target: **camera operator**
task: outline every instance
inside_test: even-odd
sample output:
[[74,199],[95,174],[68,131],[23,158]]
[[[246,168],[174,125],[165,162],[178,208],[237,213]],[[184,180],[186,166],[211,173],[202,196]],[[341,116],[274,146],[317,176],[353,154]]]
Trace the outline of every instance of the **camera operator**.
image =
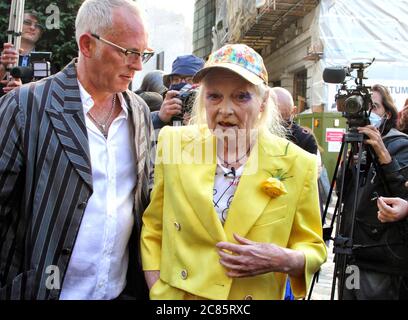
[[171,124],[173,117],[182,113],[182,101],[179,97],[180,91],[187,85],[192,85],[193,83],[192,79],[197,72],[203,68],[204,64],[204,60],[194,55],[184,55],[176,58],[172,65],[172,73],[163,76],[163,83],[169,90],[166,94],[162,105],[159,111],[152,113],[152,118],[154,129],[160,129],[165,126]]
[[[340,231],[351,230],[351,223],[354,223],[353,244],[353,251],[347,264],[358,266],[360,275],[359,288],[352,288],[344,287],[343,298],[347,300],[362,300],[377,299],[394,300],[399,299],[401,286],[408,273],[408,248],[406,223],[394,222],[381,223],[382,216],[378,214],[377,201],[380,196],[408,198],[407,190],[404,186],[406,181],[405,177],[401,174],[401,169],[408,164],[408,136],[395,129],[397,124],[397,110],[388,90],[383,85],[374,85],[372,89],[372,109],[370,117],[370,125],[359,127],[358,131],[365,136],[364,144],[372,150],[373,160],[367,155],[367,163],[360,172],[360,184],[356,186],[351,183],[356,174],[354,161],[347,169],[344,190],[344,223]],[[354,204],[356,205],[356,213],[355,220],[351,222],[351,213]],[[357,187],[357,195],[356,204],[354,200],[354,194]]]
[[43,27],[39,22],[38,15],[34,12],[25,12],[24,16],[22,33],[21,38],[21,46],[19,54],[11,43],[4,43],[4,47],[1,54],[0,67],[0,77],[3,88],[0,87],[0,96],[12,90],[16,87],[31,81],[31,79],[19,79],[19,78],[8,80],[9,79],[4,79],[7,72],[7,66],[12,65],[18,62],[19,66],[27,67],[29,64],[29,55],[34,49],[43,32]]

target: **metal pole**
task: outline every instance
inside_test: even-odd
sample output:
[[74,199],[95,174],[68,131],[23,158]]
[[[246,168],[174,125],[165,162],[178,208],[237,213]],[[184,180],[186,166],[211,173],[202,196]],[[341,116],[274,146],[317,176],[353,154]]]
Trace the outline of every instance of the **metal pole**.
[[[25,0],[12,0],[10,8],[9,23],[8,32],[7,30],[8,36],[8,43],[12,44],[15,50],[19,53],[21,46],[21,37],[23,28],[24,12]],[[9,71],[14,67],[18,66],[18,59],[17,62],[13,64],[8,64],[6,70]],[[6,77],[9,81],[11,79],[9,72],[7,72]]]

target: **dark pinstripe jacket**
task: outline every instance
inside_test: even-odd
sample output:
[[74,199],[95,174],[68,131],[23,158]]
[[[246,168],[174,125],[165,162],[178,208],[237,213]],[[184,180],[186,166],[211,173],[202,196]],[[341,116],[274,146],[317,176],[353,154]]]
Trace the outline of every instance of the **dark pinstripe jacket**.
[[[0,101],[0,299],[58,299],[60,291],[55,285],[52,290],[47,289],[46,282],[49,277],[58,275],[50,270],[59,270],[61,288],[66,270],[88,200],[92,193],[92,176],[87,132],[74,63],[72,62],[60,73],[36,83],[26,85],[3,97]],[[137,163],[137,182],[134,207],[135,225],[130,242],[130,258],[128,276],[128,285],[134,295],[145,299],[146,289],[140,266],[139,247],[139,236],[141,215],[148,203],[148,181],[151,165],[151,137],[153,132],[149,111],[144,102],[130,91],[123,93],[130,107],[135,135],[135,148]]]

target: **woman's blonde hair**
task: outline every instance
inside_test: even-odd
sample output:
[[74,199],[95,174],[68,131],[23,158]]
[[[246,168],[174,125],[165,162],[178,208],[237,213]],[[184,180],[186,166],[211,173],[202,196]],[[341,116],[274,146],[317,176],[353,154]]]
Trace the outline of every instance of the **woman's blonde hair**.
[[[261,84],[257,86],[254,85],[256,94],[263,102],[265,104],[263,112],[260,113],[258,120],[255,125],[255,129],[268,129],[271,133],[280,137],[286,137],[287,131],[282,125],[282,119],[278,109],[270,93],[270,89],[266,84]],[[201,82],[200,88],[199,88],[192,111],[192,115],[191,117],[190,124],[200,125],[207,124],[205,105],[205,98],[204,93],[205,85],[205,77]]]

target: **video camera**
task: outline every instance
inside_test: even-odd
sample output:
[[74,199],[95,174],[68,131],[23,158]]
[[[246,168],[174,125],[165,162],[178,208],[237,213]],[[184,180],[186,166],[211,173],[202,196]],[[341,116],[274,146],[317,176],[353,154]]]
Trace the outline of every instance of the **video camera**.
[[[368,79],[364,77],[364,70],[374,62],[374,58],[370,63],[364,63],[360,62],[351,64],[350,67],[342,67],[326,68],[323,73],[323,78],[326,83],[330,83],[337,84],[341,83],[342,85],[335,97],[337,109],[347,120],[350,129],[354,131],[357,127],[361,127],[370,124],[369,119],[369,115],[371,111],[372,102],[371,97],[371,87],[363,85],[363,80]],[[351,88],[347,87],[347,81],[353,78],[352,73],[355,69],[357,72],[357,77],[355,77],[355,81],[356,87]]]
[[173,117],[171,121],[174,127],[175,126],[182,126],[185,118],[185,115],[190,115],[195,101],[196,95],[197,97],[198,88],[196,85],[186,84],[180,91],[179,95],[176,98],[180,99],[182,102],[182,109],[181,113]]
[[52,56],[52,52],[31,52],[29,59],[29,65],[24,67],[20,66],[12,68],[10,71],[10,75],[14,78],[21,78],[23,81],[23,83],[40,80],[41,79],[47,77],[51,75],[51,66],[50,61]]

